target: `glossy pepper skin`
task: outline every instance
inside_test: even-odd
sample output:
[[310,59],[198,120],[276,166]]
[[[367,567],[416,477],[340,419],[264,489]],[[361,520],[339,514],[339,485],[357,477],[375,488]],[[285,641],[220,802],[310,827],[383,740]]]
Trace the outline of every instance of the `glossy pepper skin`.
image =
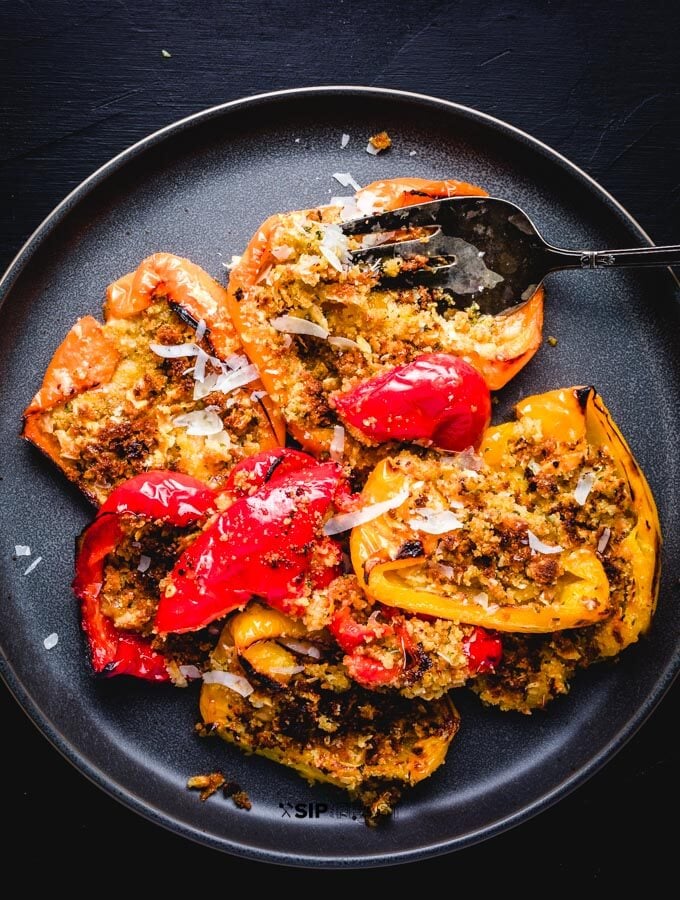
[[464,642],[463,649],[468,659],[471,675],[493,673],[501,661],[503,653],[502,641],[498,636],[491,633],[482,628],[476,627],[469,638]]
[[214,506],[216,492],[197,479],[187,475],[165,470],[156,470],[132,477],[115,489],[100,508],[99,514],[111,512],[119,514],[127,513],[141,515],[150,519],[162,519],[177,527],[188,525],[205,515]]
[[[321,527],[334,506],[350,495],[341,467],[333,462],[320,462],[296,451],[280,450],[243,462],[240,471],[253,491],[237,498],[181,555],[169,577],[158,607],[156,626],[159,633],[195,631],[246,603],[254,595],[287,614],[296,613],[296,601],[307,588],[315,589],[325,586],[340,573],[341,554],[339,544],[321,533]],[[243,487],[237,472],[231,487],[238,491]]]
[[137,517],[141,519],[162,520],[179,527],[188,525],[203,517],[212,509],[216,494],[196,478],[174,472],[159,470],[136,476],[114,490],[101,508],[92,524],[85,529],[78,543],[73,591],[81,603],[81,622],[88,641],[91,664],[95,673],[107,677],[127,675],[154,681],[169,681],[164,656],[153,649],[149,638],[120,630],[102,611],[99,600],[107,557],[115,551],[123,535],[121,524],[123,517]]
[[[652,493],[626,442],[595,389],[576,387],[528,397],[516,406],[516,414],[540,423],[544,439],[570,441],[585,437],[592,446],[606,448],[628,485],[636,524],[619,546],[619,553],[630,562],[633,583],[623,611],[612,618],[609,585],[605,571],[593,548],[578,548],[564,555],[563,564],[566,575],[557,605],[502,605],[490,611],[473,603],[463,587],[429,589],[413,579],[423,558],[398,559],[394,527],[389,516],[382,516],[353,530],[351,538],[352,561],[356,573],[373,599],[420,615],[430,615],[500,631],[524,633],[548,633],[589,624],[598,627],[594,633],[603,656],[613,656],[648,628],[656,604],[659,574],[660,525]],[[395,496],[404,486],[403,475],[384,460],[371,472],[363,492],[364,502],[373,503]],[[517,436],[517,423],[507,423],[487,430],[479,452],[488,467],[506,467],[505,446]]]
[[383,443],[392,440],[426,442],[446,451],[461,451],[469,447],[478,448],[491,417],[490,391],[480,373],[462,358],[443,353],[431,353],[418,356],[410,363],[397,367],[359,384],[350,391],[334,395],[331,400],[342,420],[373,440]]

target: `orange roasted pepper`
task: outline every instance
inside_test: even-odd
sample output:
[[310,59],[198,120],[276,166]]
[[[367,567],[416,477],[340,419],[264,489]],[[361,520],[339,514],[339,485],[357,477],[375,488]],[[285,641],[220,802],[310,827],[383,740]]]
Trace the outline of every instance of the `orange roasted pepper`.
[[[228,314],[225,289],[201,268],[187,259],[161,251],[145,259],[136,270],[123,276],[108,286],[104,308],[105,322],[134,317],[162,296],[181,308],[196,322],[203,320],[209,330],[211,341],[217,355],[224,359],[240,347]],[[42,385],[25,411],[22,435],[59,465],[62,450],[56,436],[44,427],[43,414],[85,392],[110,382],[115,375],[121,356],[114,339],[104,326],[89,314],[78,320],[58,347],[45,373]],[[262,450],[285,444],[285,425],[279,411],[266,394],[261,399],[268,421],[262,436]],[[262,386],[258,381],[251,386],[256,389]]]
[[[136,270],[118,279],[107,287],[104,311],[106,320],[117,318],[130,318],[152,304],[157,297],[168,296],[172,302],[183,308],[196,322],[204,320],[208,329],[211,341],[217,355],[224,359],[233,353],[234,327],[229,314],[226,290],[203,269],[189,260],[166,252],[158,252],[143,260]],[[275,433],[279,445],[285,444],[285,423],[268,394],[260,398]]]
[[[261,226],[246,248],[238,263],[231,271],[227,291],[229,313],[249,357],[259,368],[265,388],[273,395],[277,393],[276,358],[267,342],[258,339],[259,325],[257,315],[245,313],[239,299],[254,287],[276,260],[272,253],[272,238],[282,218],[276,214],[269,217]],[[482,374],[490,390],[499,390],[526,365],[539,348],[542,337],[544,292],[540,287],[526,304],[504,315],[495,318],[494,327],[496,334],[494,343],[465,354],[465,359]],[[420,203],[430,199],[454,196],[489,196],[483,188],[457,180],[431,180],[419,178],[397,178],[373,182],[356,193],[357,200],[369,199],[374,212],[386,211]],[[332,428],[300,428],[293,422],[288,422],[289,433],[309,452],[319,453],[327,450],[332,436]]]
[[[616,552],[631,565],[632,583],[623,608],[613,615],[608,580],[595,548],[581,547],[562,553],[563,572],[555,599],[551,604],[529,603],[482,606],[471,601],[478,590],[449,582],[429,588],[423,576],[424,561],[436,542],[430,535],[420,535],[422,550],[415,558],[396,558],[403,541],[394,522],[400,511],[385,514],[352,530],[351,551],[354,570],[373,600],[418,614],[424,614],[508,632],[544,633],[617,619],[613,629],[602,629],[598,634],[602,655],[615,655],[608,643],[617,640],[619,649],[633,641],[648,628],[657,601],[659,573],[660,527],[655,503],[649,487],[626,442],[594,388],[572,388],[529,397],[515,407],[519,423],[508,423],[488,429],[479,453],[487,466],[507,472],[510,484],[522,477],[521,470],[512,468],[512,458],[507,452],[509,443],[518,436],[523,420],[538,422],[544,439],[567,443],[585,437],[592,447],[607,449],[628,487],[636,524],[619,544]],[[363,498],[366,505],[396,497],[406,484],[406,476],[386,459],[376,466],[364,487]]]

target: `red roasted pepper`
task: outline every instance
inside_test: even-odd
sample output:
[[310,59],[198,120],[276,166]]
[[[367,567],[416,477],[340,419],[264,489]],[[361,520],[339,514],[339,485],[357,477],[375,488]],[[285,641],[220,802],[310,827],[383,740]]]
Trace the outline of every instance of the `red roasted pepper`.
[[314,459],[306,453],[287,448],[279,448],[263,451],[243,459],[232,468],[225,483],[225,491],[236,497],[242,497],[253,493],[264,485],[280,478],[285,474],[305,468],[314,463]]
[[462,358],[443,353],[422,354],[408,364],[402,365],[361,383],[348,392],[336,394],[330,399],[343,420],[377,442],[393,440],[428,442],[446,451],[462,451],[470,447],[478,448],[491,417],[490,392],[482,376]]
[[[257,596],[284,613],[293,614],[297,611],[296,601],[305,590],[323,587],[340,573],[341,553],[339,544],[322,534],[321,528],[332,507],[350,495],[340,466],[332,462],[322,463],[295,450],[269,451],[241,464],[241,473],[246,472],[252,487],[261,481],[259,489],[240,497],[207,528],[185,551],[176,562],[158,606],[156,626],[159,633],[192,631],[204,626]],[[239,477],[232,479],[232,490],[244,492]]]
[[139,514],[151,519],[160,519],[178,527],[190,524],[203,516],[213,506],[215,499],[215,492],[201,481],[191,476],[176,472],[164,470],[156,470],[135,476],[119,485],[109,496],[99,510],[99,514],[110,512]]
[[[390,621],[376,621],[371,618],[363,625],[353,617],[349,608],[345,607],[337,611],[332,618],[329,629],[339,646],[347,654],[343,660],[351,678],[369,689],[384,685],[395,685],[407,669],[408,665],[418,657],[417,647],[405,626],[403,617],[387,608],[382,608],[382,616]],[[371,653],[370,647],[374,642],[379,649],[385,650],[386,645],[379,642],[385,638],[400,650],[400,657],[394,660],[394,665],[390,667]]]
[[464,642],[463,649],[468,659],[471,675],[490,673],[494,672],[502,658],[503,650],[501,638],[480,627],[476,627],[470,637]]
[[114,552],[122,537],[121,519],[125,516],[139,516],[149,519],[162,520],[179,527],[188,525],[202,517],[211,509],[215,499],[215,493],[201,482],[189,476],[169,471],[155,471],[132,478],[116,488],[102,506],[92,524],[85,529],[79,543],[73,589],[81,604],[82,625],[88,639],[91,663],[95,672],[104,676],[129,675],[153,681],[168,681],[169,677],[163,655],[152,649],[149,638],[120,630],[101,610],[99,596],[104,579],[104,569],[107,557]]
[[[371,618],[365,623],[358,622],[347,607],[342,607],[334,615],[328,628],[341,649],[345,652],[344,663],[351,678],[369,689],[385,685],[396,686],[411,664],[417,664],[422,652],[407,629],[403,617],[386,607],[381,610],[384,621],[377,622]],[[476,627],[463,643],[463,650],[467,658],[470,677],[479,674],[493,672],[502,658],[502,643],[498,637],[480,627]],[[398,647],[401,656],[392,659],[394,663],[390,668],[372,652],[373,644],[378,651]]]

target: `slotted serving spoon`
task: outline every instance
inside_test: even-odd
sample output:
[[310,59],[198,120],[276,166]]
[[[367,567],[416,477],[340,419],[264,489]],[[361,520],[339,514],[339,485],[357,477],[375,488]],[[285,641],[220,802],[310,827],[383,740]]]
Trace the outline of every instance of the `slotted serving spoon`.
[[[457,197],[431,201],[347,222],[341,226],[346,235],[371,235],[371,245],[350,252],[352,259],[373,262],[380,270],[382,284],[430,284],[446,295],[456,307],[467,308],[475,302],[481,313],[500,314],[528,300],[549,273],[566,269],[593,269],[640,266],[666,266],[680,264],[680,245],[596,251],[561,249],[546,242],[529,217],[520,207],[504,199],[481,197]],[[421,259],[416,268],[405,266],[397,274],[389,275],[394,269],[386,263],[396,257],[404,261]],[[413,228],[427,228],[418,238],[401,240],[393,233]]]

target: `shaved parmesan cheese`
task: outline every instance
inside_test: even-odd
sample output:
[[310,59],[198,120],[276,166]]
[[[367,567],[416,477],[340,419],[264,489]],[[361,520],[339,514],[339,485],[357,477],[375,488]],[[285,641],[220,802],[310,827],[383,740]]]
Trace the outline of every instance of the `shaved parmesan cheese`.
[[232,255],[230,263],[221,263],[227,270],[231,270],[237,266],[241,261],[241,256]]
[[454,571],[453,567],[448,565],[442,564],[436,564],[435,567],[439,575],[444,578],[448,579],[452,579],[454,576]]
[[284,261],[290,257],[294,252],[292,248],[286,245],[282,246],[272,247],[270,253],[279,261]]
[[530,530],[527,532],[529,545],[533,553],[552,554],[559,553],[563,551],[562,547],[558,545],[549,545],[543,542]]
[[195,436],[207,436],[219,433],[223,430],[223,422],[214,410],[208,409],[197,410],[181,415],[173,420],[173,425],[176,427],[186,428],[188,435]]
[[425,508],[421,508],[416,511],[416,515],[409,520],[410,527],[414,530],[436,535],[444,534],[459,529],[463,527],[463,523],[450,510],[437,510]]
[[206,375],[206,365],[209,359],[209,355],[202,349],[200,347],[197,355],[193,373],[194,379],[198,382],[203,382]]
[[377,148],[369,141],[365,149],[368,154],[376,156],[379,154],[380,150]]
[[[243,354],[231,354],[225,361],[225,365],[229,368],[233,370],[242,368],[248,365],[249,361],[248,357]],[[219,360],[215,361],[219,364]]]
[[50,650],[56,646],[58,642],[58,637],[57,633],[52,633],[44,639],[43,644],[46,650]]
[[350,135],[346,133],[342,133],[341,144],[341,148],[345,148],[348,144],[350,140]]
[[267,396],[267,391],[263,390],[254,390],[250,395],[250,400],[253,402],[259,402],[263,397]]
[[140,573],[146,572],[149,568],[151,564],[151,558],[143,553],[140,557],[137,569]]
[[180,665],[179,668],[180,673],[187,679],[196,679],[201,678],[201,671],[194,665]]
[[225,394],[251,383],[259,378],[260,374],[257,366],[249,363],[248,365],[220,375],[218,377],[215,386],[215,390]]
[[30,574],[42,561],[42,556],[37,556],[31,563],[24,571],[23,574],[25,576]]
[[334,430],[333,437],[329,446],[330,455],[332,460],[339,462],[342,460],[344,451],[345,441],[345,429],[341,426],[334,426]]
[[214,391],[219,376],[215,373],[210,373],[201,380],[197,380],[194,385],[193,396],[194,401],[200,400],[204,398]]
[[367,523],[389,511],[402,505],[409,498],[409,490],[405,485],[395,496],[384,501],[368,505],[358,510],[348,513],[336,515],[327,521],[323,528],[323,532],[329,536],[341,533],[357,526]]
[[330,205],[341,207],[340,219],[344,222],[359,217],[361,213],[357,205],[356,197],[353,195],[349,196],[331,196]]
[[286,676],[300,673],[304,671],[304,666],[300,665],[296,666],[292,666],[270,667],[267,670],[268,673],[282,675]]
[[351,187],[357,191],[361,190],[361,186],[354,180],[350,173],[334,173],[332,177],[337,181],[344,187]]
[[324,227],[323,239],[319,247],[321,253],[336,270],[343,271],[343,264],[348,263],[350,259],[348,249],[349,245],[347,236],[343,233],[341,228],[336,224],[329,224]]
[[462,469],[467,471],[478,472],[481,470],[484,464],[482,458],[476,453],[472,447],[470,447],[458,453],[454,454],[457,465]]
[[328,247],[321,244],[319,247],[320,252],[326,259],[332,267],[341,272],[344,270],[341,262],[337,255]]
[[607,546],[611,536],[611,528],[605,527],[598,541],[597,550],[599,553],[603,553]]
[[299,317],[288,315],[283,315],[271,320],[270,324],[279,332],[312,336],[327,339],[329,335],[329,331],[314,323]]
[[166,345],[154,343],[150,343],[148,347],[157,355],[164,358],[177,358],[197,356],[200,348],[194,343],[187,343],[179,345]]
[[331,336],[327,339],[329,344],[340,349],[360,349],[359,345],[355,340],[340,336]]
[[211,684],[220,684],[234,691],[243,697],[249,696],[255,689],[246,678],[232,673],[219,670],[204,672],[203,677],[204,683]]
[[14,556],[16,558],[27,556],[31,556],[31,551],[29,546],[25,545],[15,545]]
[[499,609],[499,605],[495,603],[489,603],[488,595],[483,591],[473,596],[473,602],[480,606],[488,613],[494,613]]
[[356,200],[357,207],[362,215],[367,216],[372,215],[379,210],[380,207],[379,200],[376,194],[370,191],[363,190]]
[[309,641],[290,639],[279,639],[279,643],[286,647],[294,652],[308,656],[315,659],[319,659],[321,657],[321,653],[318,647]]
[[195,332],[196,336],[196,340],[199,341],[205,336],[207,328],[205,320],[200,319],[197,324]]
[[387,231],[383,232],[371,233],[362,236],[361,241],[362,249],[367,249],[390,242],[395,236],[397,232],[391,231]]
[[584,472],[579,478],[573,494],[575,500],[579,505],[583,506],[596,480],[596,475],[592,472]]
[[193,399],[198,401],[213,392],[219,392],[225,394],[251,383],[259,378],[259,371],[255,365],[249,364],[240,368],[218,374],[212,373],[206,376],[202,383],[197,381],[194,386]]

